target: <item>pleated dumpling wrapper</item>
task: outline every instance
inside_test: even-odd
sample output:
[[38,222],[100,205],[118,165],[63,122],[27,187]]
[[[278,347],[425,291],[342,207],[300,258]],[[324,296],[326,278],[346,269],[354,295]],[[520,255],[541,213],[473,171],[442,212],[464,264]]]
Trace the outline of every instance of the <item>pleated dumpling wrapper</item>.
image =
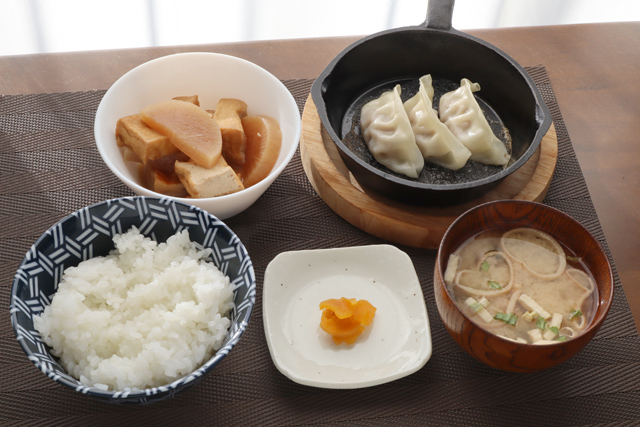
[[403,104],[409,118],[417,145],[425,160],[450,170],[457,170],[463,167],[471,155],[470,151],[461,143],[445,124],[441,122],[432,106],[434,92],[431,75],[426,75],[419,78],[420,83],[419,92]]
[[400,97],[401,91],[400,85],[396,85],[393,90],[385,92],[378,98],[368,102],[361,108],[361,126],[362,134],[367,145],[374,158],[380,163],[396,173],[405,175],[411,178],[417,178],[424,167],[424,159],[416,143],[412,128]]
[[445,94],[440,98],[439,107],[440,120],[446,125],[462,144],[466,146],[471,153],[471,159],[478,162],[491,165],[507,165],[510,159],[510,155],[504,143],[495,136],[473,93],[480,90],[480,85],[463,77],[459,88]]

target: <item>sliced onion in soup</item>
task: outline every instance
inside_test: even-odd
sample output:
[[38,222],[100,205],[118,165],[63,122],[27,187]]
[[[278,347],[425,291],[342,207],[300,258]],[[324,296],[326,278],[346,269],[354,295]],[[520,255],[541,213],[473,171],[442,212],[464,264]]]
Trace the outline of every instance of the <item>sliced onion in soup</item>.
[[520,263],[533,274],[542,278],[552,278],[557,277],[565,271],[566,265],[566,259],[564,251],[558,242],[551,236],[541,231],[529,228],[516,228],[504,233],[500,241],[500,247],[502,251],[514,260]]

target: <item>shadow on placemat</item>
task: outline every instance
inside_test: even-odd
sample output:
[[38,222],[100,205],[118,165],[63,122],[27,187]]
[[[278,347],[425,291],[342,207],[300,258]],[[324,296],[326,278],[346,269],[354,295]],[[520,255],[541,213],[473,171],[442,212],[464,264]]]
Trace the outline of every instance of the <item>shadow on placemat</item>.
[[[93,116],[104,91],[0,97],[0,216],[4,221],[0,233],[0,310],[6,314],[0,320],[0,424],[5,425],[177,424],[194,423],[216,425],[332,425],[345,423],[356,426],[423,425],[566,425],[628,423],[640,420],[640,341],[614,266],[616,293],[612,309],[600,332],[584,351],[563,365],[537,374],[513,374],[494,370],[475,361],[458,347],[443,328],[435,305],[432,279],[436,251],[402,247],[411,257],[421,282],[432,330],[433,354],[426,366],[415,374],[388,384],[357,390],[326,390],[297,385],[278,372],[269,357],[262,322],[261,285],[267,264],[281,251],[352,246],[384,243],[347,223],[324,204],[307,180],[298,154],[265,194],[249,210],[226,221],[245,244],[254,263],[259,285],[255,310],[249,327],[238,345],[204,382],[171,400],[141,407],[116,407],[97,402],[58,385],[37,371],[23,354],[13,334],[8,313],[10,289],[15,271],[26,251],[42,232],[72,211],[102,200],[133,194],[103,165],[93,141]],[[544,66],[527,68],[539,88],[552,113],[558,137],[559,151],[558,165],[545,203],[564,211],[583,223],[609,251]],[[312,80],[291,80],[285,81],[302,111]]]

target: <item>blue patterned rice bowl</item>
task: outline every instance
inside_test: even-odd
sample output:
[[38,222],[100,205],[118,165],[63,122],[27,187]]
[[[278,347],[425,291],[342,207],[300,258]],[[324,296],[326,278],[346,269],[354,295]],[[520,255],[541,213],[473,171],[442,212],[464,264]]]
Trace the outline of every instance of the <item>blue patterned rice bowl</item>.
[[[21,347],[35,366],[50,378],[80,393],[114,404],[144,404],[166,399],[196,384],[222,360],[238,342],[248,324],[255,301],[256,283],[252,262],[245,248],[237,236],[221,221],[209,213],[194,206],[166,198],[140,197],[125,197],[95,204],[81,209],[63,219],[46,231],[29,250],[17,271],[13,284],[10,307],[12,326]],[[39,316],[50,303],[56,292],[64,270],[90,258],[107,255],[114,247],[113,236],[124,233],[133,226],[137,227],[140,233],[158,242],[163,242],[179,231],[188,230],[190,240],[213,250],[210,259],[222,273],[229,277],[233,289],[234,307],[230,313],[231,325],[221,347],[214,355],[195,371],[169,384],[157,387],[130,391],[108,391],[84,385],[67,373],[56,358],[50,354],[49,349],[34,327],[34,317]]]

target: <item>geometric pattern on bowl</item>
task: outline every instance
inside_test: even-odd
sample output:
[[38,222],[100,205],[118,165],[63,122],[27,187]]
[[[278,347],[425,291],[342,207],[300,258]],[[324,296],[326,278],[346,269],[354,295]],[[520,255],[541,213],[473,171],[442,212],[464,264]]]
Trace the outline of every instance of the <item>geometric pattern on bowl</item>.
[[[27,252],[15,275],[11,295],[10,311],[13,329],[21,347],[36,367],[50,378],[78,392],[115,404],[142,404],[166,399],[195,384],[229,353],[247,327],[255,301],[256,283],[252,262],[245,248],[238,238],[223,222],[207,212],[194,206],[164,198],[142,197],[125,197],[95,204],[81,209],[64,218],[46,231]],[[210,259],[230,280],[234,291],[234,307],[230,314],[231,325],[220,349],[207,361],[195,371],[167,385],[135,391],[106,391],[84,385],[67,373],[50,353],[49,349],[33,326],[33,317],[41,314],[55,294],[64,269],[96,256],[106,256],[114,247],[112,236],[128,231],[132,226],[136,226],[142,234],[162,243],[175,233],[187,229],[191,240],[213,250]]]

